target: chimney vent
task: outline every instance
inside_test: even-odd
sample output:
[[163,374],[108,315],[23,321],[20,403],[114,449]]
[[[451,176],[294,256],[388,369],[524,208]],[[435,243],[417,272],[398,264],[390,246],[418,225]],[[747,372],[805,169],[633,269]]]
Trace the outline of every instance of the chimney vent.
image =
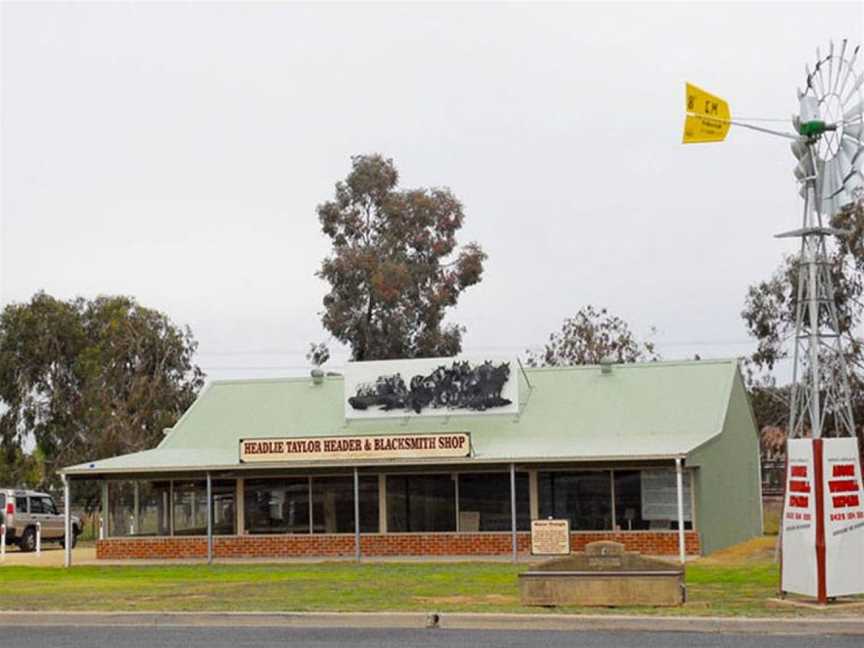
[[612,369],[615,362],[612,357],[607,356],[600,360],[601,372],[602,374],[607,375],[612,373]]

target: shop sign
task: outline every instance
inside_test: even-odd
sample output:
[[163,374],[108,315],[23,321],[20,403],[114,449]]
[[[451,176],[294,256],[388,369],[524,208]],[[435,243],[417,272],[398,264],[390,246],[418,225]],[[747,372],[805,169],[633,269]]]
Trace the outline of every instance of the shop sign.
[[420,359],[362,362],[349,363],[344,372],[344,405],[346,419],[393,418],[486,414],[518,414],[518,361],[514,359],[486,359],[426,358]]
[[793,439],[788,441],[788,465],[786,495],[783,518],[781,587],[782,591],[808,595],[824,601],[828,598],[864,593],[864,494],[857,438],[826,438],[822,439]]
[[536,555],[570,555],[570,524],[568,519],[546,519],[544,520],[532,520],[531,527],[531,554]]
[[424,459],[465,457],[470,455],[470,435],[466,433],[450,433],[370,436],[365,435],[330,437],[241,439],[240,444],[240,461],[244,463],[256,463],[301,462],[331,460],[359,460],[420,458]]

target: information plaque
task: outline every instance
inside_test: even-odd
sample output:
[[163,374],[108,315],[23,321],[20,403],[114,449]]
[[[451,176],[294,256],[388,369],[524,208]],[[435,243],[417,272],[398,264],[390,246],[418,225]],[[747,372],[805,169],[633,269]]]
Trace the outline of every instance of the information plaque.
[[533,520],[531,526],[531,555],[570,555],[570,524],[568,519],[545,519],[543,520]]

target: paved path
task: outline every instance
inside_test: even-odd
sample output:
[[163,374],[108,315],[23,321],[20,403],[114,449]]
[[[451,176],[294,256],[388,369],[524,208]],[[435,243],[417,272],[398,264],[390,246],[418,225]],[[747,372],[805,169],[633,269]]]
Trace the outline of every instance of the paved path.
[[36,648],[118,647],[127,648],[237,648],[291,647],[302,648],[450,648],[454,647],[491,648],[543,647],[550,648],[796,648],[861,648],[861,637],[775,636],[683,633],[586,632],[414,629],[264,628],[152,627],[9,626],[2,628],[2,645]]

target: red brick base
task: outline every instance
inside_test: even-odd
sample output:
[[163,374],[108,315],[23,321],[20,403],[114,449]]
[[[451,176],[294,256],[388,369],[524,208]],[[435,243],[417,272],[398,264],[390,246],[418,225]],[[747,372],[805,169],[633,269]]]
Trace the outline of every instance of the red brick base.
[[[365,556],[479,556],[508,555],[512,550],[511,533],[395,533],[391,534],[365,534],[361,536],[361,553]],[[299,535],[265,535],[223,536],[214,538],[214,557],[221,558],[354,557],[354,535],[349,534],[327,535]],[[145,537],[111,538],[97,541],[97,559],[169,559],[204,558],[207,554],[207,539],[201,536],[188,537],[177,536],[173,537]],[[636,531],[632,532],[584,532],[571,534],[571,546],[574,551],[581,551],[587,543],[599,540],[612,540],[623,543],[627,550],[649,555],[676,555],[678,551],[678,537],[675,531]],[[700,544],[696,531],[686,531],[685,544],[688,555],[700,555]],[[530,552],[530,533],[520,531],[517,535],[517,548],[522,555]]]

